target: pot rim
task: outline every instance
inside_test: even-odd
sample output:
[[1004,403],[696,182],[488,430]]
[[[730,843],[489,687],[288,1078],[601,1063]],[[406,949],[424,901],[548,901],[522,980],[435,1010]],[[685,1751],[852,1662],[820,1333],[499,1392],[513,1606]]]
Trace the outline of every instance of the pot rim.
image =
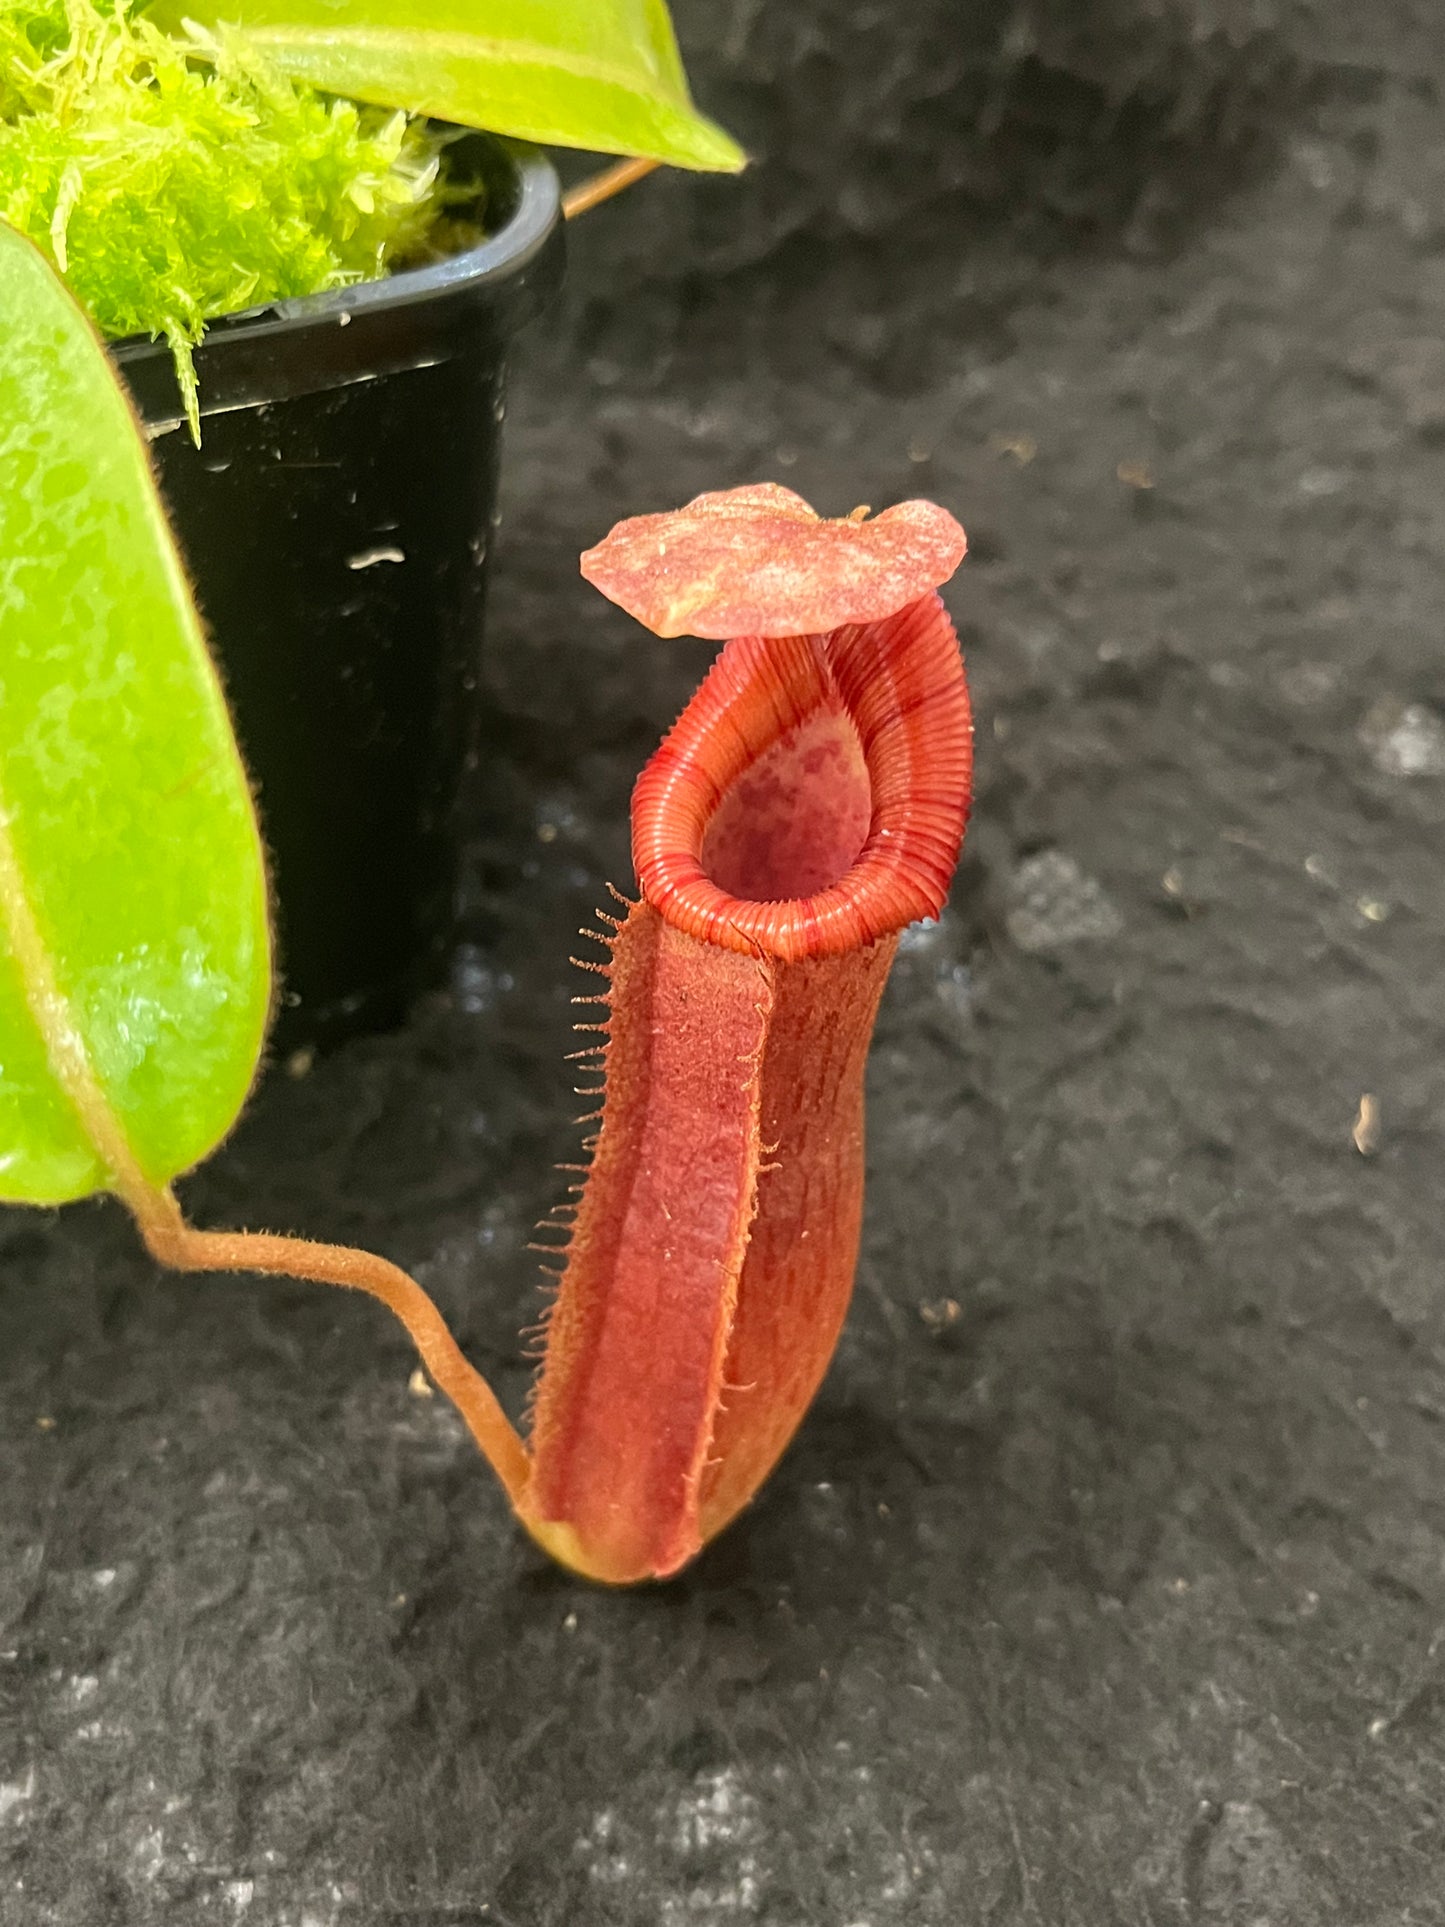
[[[465,142],[484,141],[510,158],[517,181],[516,201],[502,226],[476,245],[433,263],[312,295],[286,298],[225,314],[208,321],[198,354],[209,344],[293,331],[319,321],[336,321],[341,314],[379,314],[439,294],[462,290],[484,281],[500,282],[521,271],[542,251],[561,218],[560,180],[543,150],[530,143],[469,128]],[[124,365],[154,355],[171,356],[166,339],[141,333],[115,339],[106,345],[113,359]]]
[[[194,350],[201,418],[333,388],[411,367],[420,367],[486,328],[495,339],[506,340],[544,304],[561,281],[561,185],[546,153],[528,142],[460,128],[452,149],[475,153],[481,182],[504,211],[501,226],[476,244],[435,262],[322,293],[280,300],[214,318]],[[183,426],[186,417],[176,384],[171,347],[165,338],[140,334],[109,341],[106,350],[125,379],[151,438]]]

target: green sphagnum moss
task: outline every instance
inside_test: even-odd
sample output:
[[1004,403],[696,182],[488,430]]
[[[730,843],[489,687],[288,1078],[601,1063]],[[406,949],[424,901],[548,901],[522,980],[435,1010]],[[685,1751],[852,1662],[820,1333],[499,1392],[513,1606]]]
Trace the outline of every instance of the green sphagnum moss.
[[199,412],[191,352],[207,321],[228,312],[378,277],[396,257],[419,250],[437,209],[438,139],[408,115],[330,99],[279,75],[239,34],[195,29],[184,42],[160,33],[129,0],[0,0],[0,215],[49,255],[105,336],[163,335],[171,345],[192,434],[199,442]]

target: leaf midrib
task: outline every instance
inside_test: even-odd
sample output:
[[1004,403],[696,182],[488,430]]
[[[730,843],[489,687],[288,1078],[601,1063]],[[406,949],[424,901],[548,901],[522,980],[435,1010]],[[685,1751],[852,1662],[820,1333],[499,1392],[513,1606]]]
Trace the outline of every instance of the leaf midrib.
[[652,86],[641,86],[635,73],[621,65],[574,52],[566,52],[535,42],[432,30],[411,31],[349,28],[341,32],[262,25],[247,29],[249,38],[273,51],[278,48],[325,49],[344,53],[347,49],[374,50],[392,58],[423,45],[470,61],[481,55],[498,67],[527,65],[557,69],[578,78],[600,81],[643,99],[654,99],[683,111],[691,111],[687,99],[659,75]]
[[43,1044],[47,1062],[86,1139],[121,1194],[148,1189],[131,1144],[101,1084],[69,1000],[58,981],[11,830],[12,817],[5,798],[3,767],[0,763],[0,919],[16,963],[24,1001]]

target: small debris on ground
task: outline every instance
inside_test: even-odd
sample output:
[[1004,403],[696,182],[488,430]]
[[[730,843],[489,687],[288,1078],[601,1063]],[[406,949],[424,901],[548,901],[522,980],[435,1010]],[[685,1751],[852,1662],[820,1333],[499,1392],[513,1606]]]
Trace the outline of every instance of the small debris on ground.
[[958,1301],[950,1297],[920,1302],[918,1309],[920,1318],[929,1329],[935,1331],[948,1329],[956,1325],[961,1317],[961,1307]]
[[1161,887],[1167,899],[1187,920],[1201,914],[1203,905],[1188,893],[1182,873],[1177,867],[1172,866],[1161,876]]

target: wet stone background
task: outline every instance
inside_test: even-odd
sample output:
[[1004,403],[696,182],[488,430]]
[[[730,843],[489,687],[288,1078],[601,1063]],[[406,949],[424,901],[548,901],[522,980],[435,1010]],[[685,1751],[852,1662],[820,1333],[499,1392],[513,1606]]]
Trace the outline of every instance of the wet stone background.
[[404,1030],[269,1081],[234,1140],[187,1192],[202,1221],[266,1223],[364,1242],[414,1267],[514,1406],[529,1374],[516,1334],[539,1304],[528,1238],[575,1146],[568,1071],[572,932],[625,866],[629,781],[707,661],[703,644],[651,642],[576,580],[573,558],[618,516],[761,476],[790,482],[830,514],[926,492],[966,520],[974,554],[951,590],[980,713],[977,820],[949,914],[907,941],[872,1060],[869,1215],[855,1307],[837,1363],[800,1439],[756,1509],[675,1585],[622,1596],[574,1585],[522,1542],[448,1408],[409,1389],[412,1359],[380,1310],[300,1284],[158,1278],[110,1206],[0,1218],[0,1910],[5,1927],[1115,1927],[1422,1927],[1445,1920],[1445,1235],[1441,1232],[1445,537],[1445,20],[1431,0],[924,0],[905,10],[858,0],[687,0],[678,15],[699,91],[761,158],[744,184],[659,179],[575,231],[571,291],[519,358],[489,648],[493,708],[455,983]]

